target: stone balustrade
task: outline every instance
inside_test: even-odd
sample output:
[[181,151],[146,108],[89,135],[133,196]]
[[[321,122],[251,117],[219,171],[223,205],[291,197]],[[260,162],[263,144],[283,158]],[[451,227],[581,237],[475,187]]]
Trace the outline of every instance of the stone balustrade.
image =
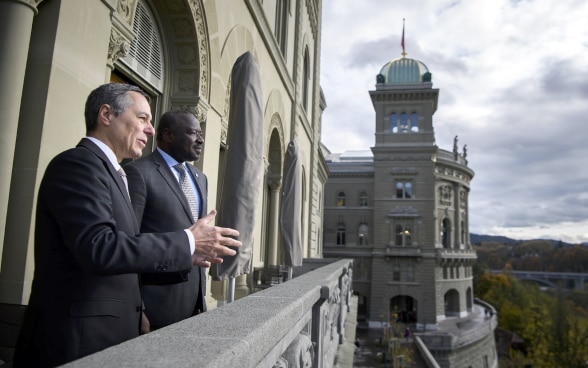
[[166,366],[211,368],[216,367],[306,367],[329,368],[333,366],[338,347],[343,342],[345,334],[344,327],[351,300],[352,270],[353,260],[340,260],[324,265],[319,262],[308,262],[314,265],[310,271],[281,284],[276,285],[200,315],[139,337],[68,364],[63,367],[162,367]]

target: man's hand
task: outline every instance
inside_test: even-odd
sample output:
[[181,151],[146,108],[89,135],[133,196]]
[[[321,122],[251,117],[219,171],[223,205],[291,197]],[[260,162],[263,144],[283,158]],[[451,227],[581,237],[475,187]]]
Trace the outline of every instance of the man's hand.
[[209,214],[201,218],[188,229],[193,233],[195,244],[195,250],[192,259],[194,265],[205,267],[208,262],[219,263],[223,262],[222,256],[232,256],[236,255],[236,251],[228,247],[241,247],[241,242],[230,237],[239,237],[239,232],[235,229],[213,226],[209,225],[214,219],[216,215],[216,210],[212,210]]
[[141,312],[141,318],[140,333],[143,334],[149,333],[151,330],[150,326],[150,322],[144,312]]

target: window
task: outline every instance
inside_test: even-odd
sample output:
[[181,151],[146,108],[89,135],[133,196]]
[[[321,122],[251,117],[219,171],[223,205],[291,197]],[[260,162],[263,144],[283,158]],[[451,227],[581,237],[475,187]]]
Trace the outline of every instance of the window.
[[441,230],[441,240],[443,248],[450,248],[450,222],[447,218],[442,221]]
[[401,276],[400,267],[401,266],[395,265],[393,267],[392,277],[393,275],[393,281],[399,281],[401,280]]
[[395,245],[398,246],[408,246],[412,245],[412,232],[410,226],[399,224],[400,225],[396,225],[395,232]]
[[409,131],[408,121],[408,117],[406,113],[401,113],[400,116],[399,127],[398,131],[401,133],[405,133]]
[[362,207],[368,207],[368,196],[366,192],[364,191],[365,192],[361,192],[360,197],[359,206]]
[[163,60],[163,48],[159,30],[153,14],[151,10],[145,1],[138,1],[136,9],[136,13],[133,22],[133,32],[137,35],[131,43],[128,54],[120,59],[125,64],[152,86],[160,92],[163,88],[164,67]]
[[367,225],[363,223],[358,227],[358,245],[368,245],[368,237],[369,229]]
[[276,19],[275,32],[276,38],[282,54],[284,58],[286,58],[287,46],[287,38],[288,24],[289,14],[290,0],[277,0],[276,7]]
[[309,91],[310,69],[310,62],[308,53],[308,49],[305,49],[304,56],[303,72],[302,77],[303,78],[302,83],[302,104],[305,111],[308,111],[308,101]]
[[389,130],[393,133],[397,133],[398,131],[398,125],[397,127],[398,121],[396,113],[392,113],[390,114],[389,123]]
[[410,116],[405,112],[398,114],[394,112],[389,115],[389,131],[392,133],[404,133],[417,132],[419,131],[418,116],[416,112],[411,113]]
[[412,198],[413,193],[412,190],[412,182],[410,181],[397,181],[396,184],[396,198],[405,199]]
[[405,281],[408,282],[414,282],[415,278],[414,266],[410,265],[406,267],[405,272]]
[[345,207],[346,205],[346,194],[343,192],[339,192],[337,198],[337,207]]
[[346,227],[344,223],[340,222],[337,226],[336,240],[336,244],[339,245],[344,245],[346,244],[345,237],[346,231]]
[[419,131],[418,120],[418,114],[415,112],[413,112],[410,116],[410,131],[413,132],[417,132]]

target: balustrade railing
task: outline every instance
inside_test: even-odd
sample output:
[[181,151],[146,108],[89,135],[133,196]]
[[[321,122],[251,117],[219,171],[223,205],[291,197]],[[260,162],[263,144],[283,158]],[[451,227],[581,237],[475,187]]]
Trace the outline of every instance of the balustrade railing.
[[144,367],[200,367],[204,368],[221,367],[297,367],[310,366],[320,368],[329,368],[333,366],[338,347],[343,341],[345,334],[344,328],[351,301],[352,270],[353,260],[339,260],[325,265],[309,262],[314,269],[296,277],[205,313],[139,337],[65,365],[65,367],[101,367],[105,366]]

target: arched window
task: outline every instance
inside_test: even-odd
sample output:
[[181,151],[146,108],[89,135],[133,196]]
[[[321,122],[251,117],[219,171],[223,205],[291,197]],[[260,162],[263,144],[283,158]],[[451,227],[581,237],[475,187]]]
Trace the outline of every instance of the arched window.
[[417,132],[419,131],[418,118],[418,114],[415,112],[413,112],[410,116],[410,131],[413,132]]
[[275,32],[276,38],[282,54],[285,59],[287,55],[287,36],[289,15],[290,1],[288,0],[277,0],[276,5],[276,17]]
[[412,182],[410,181],[396,181],[396,198],[403,199],[407,199],[412,198],[413,191],[412,190]]
[[391,113],[389,119],[389,128],[390,132],[395,133],[399,132],[398,131],[398,121],[397,114],[395,113]]
[[339,192],[337,198],[337,207],[345,207],[346,205],[346,196],[345,192]]
[[345,245],[346,243],[345,239],[346,231],[346,227],[344,223],[340,222],[337,226],[336,240],[336,244],[339,245]]
[[164,65],[163,64],[163,48],[159,30],[154,16],[146,2],[142,0],[137,3],[136,12],[133,23],[133,31],[136,36],[131,43],[128,54],[120,59],[125,64],[152,86],[160,92],[163,90]]
[[360,199],[359,206],[362,207],[368,207],[368,195],[366,191],[360,193]]
[[308,101],[309,92],[310,70],[310,62],[309,58],[308,49],[305,49],[304,55],[302,81],[302,104],[304,109],[308,112]]
[[363,223],[359,225],[358,230],[358,245],[368,245],[368,243],[369,227],[365,224]]
[[443,248],[447,248],[446,249],[450,248],[451,235],[450,233],[451,225],[449,219],[445,219],[442,221],[441,232],[441,240]]
[[409,132],[409,125],[408,116],[406,113],[402,113],[400,114],[399,131],[400,133],[404,133]]

